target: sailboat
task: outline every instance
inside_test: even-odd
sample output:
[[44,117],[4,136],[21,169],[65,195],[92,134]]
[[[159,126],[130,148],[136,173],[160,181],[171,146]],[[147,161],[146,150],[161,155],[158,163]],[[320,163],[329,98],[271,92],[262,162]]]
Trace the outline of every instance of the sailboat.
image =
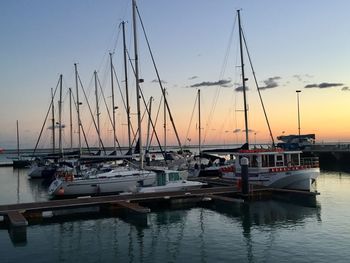
[[[275,147],[274,144],[270,148],[264,149],[253,149],[249,148],[248,131],[246,92],[245,81],[247,80],[244,73],[243,48],[242,42],[243,40],[243,35],[239,10],[237,10],[238,18],[241,61],[243,95],[244,103],[245,129],[246,140],[244,149],[235,150],[229,153],[234,157],[234,163],[231,169],[227,170],[222,170],[222,177],[240,181],[242,171],[240,162],[243,157],[249,158],[249,183],[263,185],[269,187],[308,191],[316,191],[314,182],[320,173],[318,159],[314,157],[302,158],[301,155],[302,152],[298,150],[290,151]],[[271,138],[273,139],[272,134],[270,129]]]

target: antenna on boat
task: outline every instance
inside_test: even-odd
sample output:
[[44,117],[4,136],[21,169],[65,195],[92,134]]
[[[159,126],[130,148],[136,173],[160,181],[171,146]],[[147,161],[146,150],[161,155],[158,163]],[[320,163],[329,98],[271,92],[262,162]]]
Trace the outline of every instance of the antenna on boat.
[[52,113],[52,121],[51,119],[52,123],[52,153],[55,153],[55,125],[54,108],[54,93],[52,87],[51,89],[51,105],[52,109],[51,107]]
[[245,82],[247,79],[245,78],[244,69],[243,49],[242,40],[242,30],[240,16],[240,10],[237,10],[239,27],[239,35],[240,47],[241,65],[242,84],[244,103],[244,108],[245,126],[246,143],[248,146],[249,149],[249,140],[248,131],[249,133],[248,127],[247,108],[246,93],[246,89]]
[[200,99],[200,89],[198,89],[198,130],[199,128],[198,134],[199,138],[198,139],[199,155],[199,161],[201,165],[201,116]]

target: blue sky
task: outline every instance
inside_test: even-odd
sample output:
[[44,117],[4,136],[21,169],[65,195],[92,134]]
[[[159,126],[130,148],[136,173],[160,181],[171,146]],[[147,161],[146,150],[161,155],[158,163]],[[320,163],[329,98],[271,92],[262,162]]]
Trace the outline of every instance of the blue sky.
[[[304,88],[308,84],[339,83],[344,85],[324,89],[318,88],[302,90],[303,132],[316,132],[321,140],[350,140],[346,135],[350,129],[345,123],[349,110],[347,106],[350,94],[340,90],[350,85],[347,72],[350,63],[349,48],[349,28],[348,13],[350,2],[345,0],[325,1],[320,0],[298,1],[266,1],[258,0],[244,1],[180,0],[176,1],[138,0],[138,5],[162,79],[165,80],[175,120],[179,123],[181,137],[185,136],[195,97],[196,90],[187,87],[200,82],[214,82],[220,79],[230,79],[233,83],[240,79],[236,62],[237,38],[233,41],[225,73],[221,74],[230,33],[234,24],[237,9],[242,9],[242,18],[244,29],[258,79],[261,86],[267,78],[278,77],[278,87],[262,92],[272,116],[272,123],[277,135],[283,131],[290,133],[296,132],[295,107],[295,90]],[[67,1],[21,0],[2,0],[0,4],[1,15],[0,20],[1,45],[0,54],[0,103],[1,107],[0,136],[0,148],[15,147],[15,120],[20,120],[23,147],[32,147],[39,132],[49,104],[51,88],[55,87],[60,73],[64,75],[64,88],[74,87],[74,63],[78,63],[80,75],[93,103],[93,71],[97,70],[105,87],[106,97],[110,96],[108,85],[108,53],[113,50],[116,67],[122,77],[121,56],[121,39],[119,24],[123,19],[127,21],[128,46],[132,55],[131,22],[131,0],[104,0],[100,1],[84,0]],[[160,100],[159,88],[151,82],[156,77],[151,67],[144,40],[139,36],[141,77],[145,79],[144,89],[146,97],[153,96],[158,104]],[[217,116],[232,114],[227,123],[218,122],[213,124],[219,134],[219,127],[229,126],[222,130],[241,128],[241,117],[232,112],[239,107],[241,94],[225,88],[220,95],[231,99],[233,105],[216,109]],[[267,132],[261,117],[261,111],[252,84],[248,84],[251,88],[249,99],[251,123],[261,141],[268,141]],[[209,114],[216,88],[203,87],[203,121]],[[330,121],[337,125],[337,130],[332,135],[326,127]],[[321,117],[314,114],[319,111],[326,107],[331,109]],[[217,135],[218,142],[231,139]]]

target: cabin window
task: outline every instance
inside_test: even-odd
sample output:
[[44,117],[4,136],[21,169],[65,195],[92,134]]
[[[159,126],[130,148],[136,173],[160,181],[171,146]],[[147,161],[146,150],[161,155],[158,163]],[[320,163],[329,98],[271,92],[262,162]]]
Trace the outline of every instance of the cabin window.
[[160,186],[166,185],[166,177],[165,173],[160,173],[162,174],[158,174],[157,177],[157,185]]
[[262,167],[268,167],[269,166],[268,163],[268,156],[266,155],[262,155]]
[[299,165],[299,154],[291,154],[291,164],[294,165]]
[[169,174],[169,181],[176,181],[180,180],[179,175],[178,173],[172,172],[170,173]]
[[275,167],[275,156],[273,155],[267,155],[268,157],[268,167]]
[[258,156],[254,155],[252,157],[251,155],[250,166],[253,167],[258,167]]
[[276,166],[283,166],[284,165],[283,156],[284,155],[276,155]]

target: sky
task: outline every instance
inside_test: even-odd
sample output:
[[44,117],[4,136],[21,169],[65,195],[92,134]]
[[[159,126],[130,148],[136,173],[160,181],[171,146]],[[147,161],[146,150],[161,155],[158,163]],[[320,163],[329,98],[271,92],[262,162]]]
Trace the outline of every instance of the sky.
[[[297,95],[296,90],[302,90],[299,94],[300,124],[302,134],[315,133],[317,142],[329,142],[350,141],[349,103],[350,99],[350,78],[346,71],[350,68],[348,13],[350,2],[346,0],[277,1],[273,0],[179,0],[175,1],[153,0],[138,0],[137,4],[161,79],[167,91],[167,98],[181,143],[185,145],[198,145],[198,113],[196,101],[197,89],[201,89],[201,110],[202,144],[238,144],[244,142],[243,94],[239,91],[241,80],[236,10],[241,9],[242,27],[274,138],[282,134],[298,134]],[[98,93],[102,141],[107,146],[113,146],[112,129],[104,101],[111,108],[111,91],[109,61],[109,53],[113,52],[113,61],[120,86],[115,88],[117,135],[121,145],[127,144],[126,116],[122,100],[125,96],[122,41],[120,26],[121,21],[126,21],[126,38],[127,46],[132,62],[134,58],[132,31],[131,0],[77,0],[73,1],[15,0],[2,0],[0,4],[0,31],[1,35],[0,66],[0,148],[16,148],[16,119],[19,123],[20,141],[21,148],[33,148],[43,127],[43,135],[40,141],[40,147],[50,147],[51,142],[50,119],[43,125],[51,100],[51,90],[57,86],[59,75],[63,75],[63,104],[62,121],[66,126],[63,132],[64,145],[69,145],[69,102],[68,89],[72,88],[75,97],[74,63],[77,63],[78,71],[92,111],[96,119],[96,103],[93,73],[96,69],[101,86]],[[267,143],[271,141],[246,53],[244,57],[247,86],[249,135],[251,143]],[[141,85],[146,101],[152,96],[152,119],[155,121],[161,98],[161,92],[144,37],[138,20],[138,35],[140,78],[145,79]],[[97,136],[87,104],[79,87],[83,125],[90,145],[97,145]],[[131,119],[136,130],[136,92],[134,77],[129,63],[128,71]],[[176,144],[175,133],[167,116],[167,145]],[[159,138],[163,143],[163,109],[161,107],[156,125]],[[73,143],[77,146],[77,116],[73,112]],[[147,122],[146,117],[143,122],[142,135],[146,138]],[[55,99],[55,117],[57,122],[58,90]]]

